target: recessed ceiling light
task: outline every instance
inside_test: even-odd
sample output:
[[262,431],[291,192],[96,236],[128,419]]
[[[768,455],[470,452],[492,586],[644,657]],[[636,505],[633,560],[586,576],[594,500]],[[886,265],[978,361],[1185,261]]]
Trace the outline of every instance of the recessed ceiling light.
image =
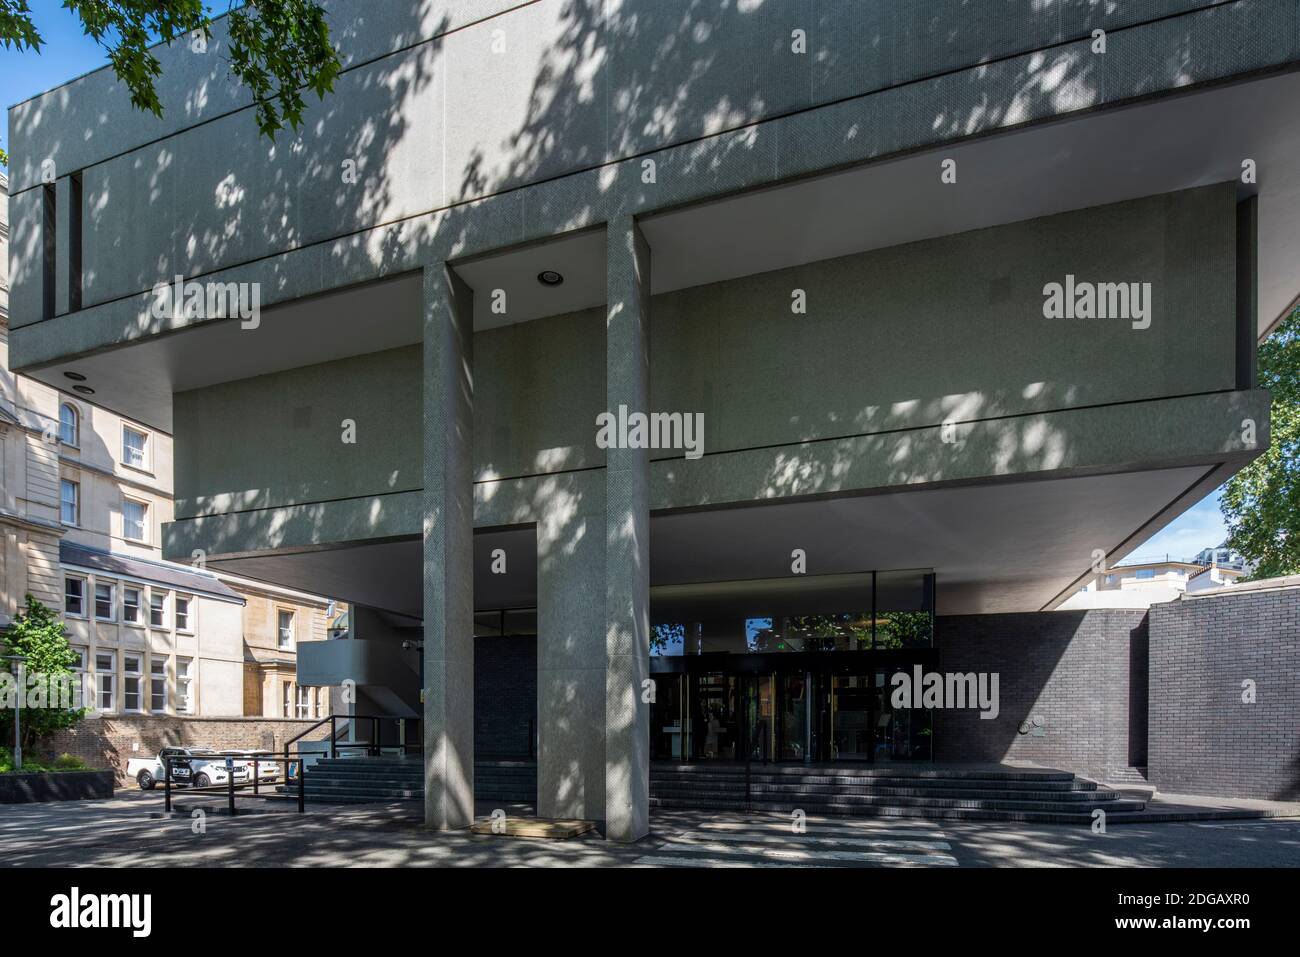
[[86,395],[91,395],[95,394],[95,390],[89,386],[77,384],[73,386],[74,391]]
[[81,373],[70,371],[65,371],[64,376],[71,380],[80,382],[85,381],[87,377]]
[[544,270],[538,274],[537,278],[540,283],[547,286],[557,286],[563,283],[564,277],[558,272],[554,270]]

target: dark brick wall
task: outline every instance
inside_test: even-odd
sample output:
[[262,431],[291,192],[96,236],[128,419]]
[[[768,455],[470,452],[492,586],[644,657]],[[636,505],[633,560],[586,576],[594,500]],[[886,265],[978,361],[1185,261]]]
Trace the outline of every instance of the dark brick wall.
[[[1149,778],[1160,790],[1176,793],[1291,800],[1300,799],[1300,589],[1293,588],[1174,601],[1151,608],[1149,746]],[[1242,682],[1248,678],[1256,683],[1256,703],[1242,703]]]
[[475,643],[475,715],[474,744],[476,757],[529,757],[530,729],[535,727],[537,690],[536,637],[506,637],[502,638],[478,638]]
[[[935,710],[935,760],[949,762],[985,762],[1024,760],[1100,778],[1144,760],[1146,732],[1142,681],[1136,690],[1130,680],[1135,660],[1141,665],[1147,643],[1145,611],[1124,609],[941,617],[935,622],[941,672],[998,672],[1000,713],[995,720],[980,719],[978,710]],[[1021,733],[1025,723],[1041,717],[1041,725]]]

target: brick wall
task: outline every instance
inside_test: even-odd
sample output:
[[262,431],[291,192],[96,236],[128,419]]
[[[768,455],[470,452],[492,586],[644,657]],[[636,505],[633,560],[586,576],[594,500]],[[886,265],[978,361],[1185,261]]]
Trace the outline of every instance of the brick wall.
[[483,757],[528,757],[530,727],[535,728],[537,688],[537,649],[535,637],[507,637],[503,638],[480,638],[475,641],[475,755]]
[[[255,718],[214,718],[141,715],[127,716],[88,717],[73,728],[52,736],[42,743],[42,750],[47,757],[67,752],[80,757],[94,768],[111,768],[118,772],[118,784],[125,783],[124,768],[131,758],[152,756],[165,745],[182,745],[208,747],[218,750],[258,747],[279,752],[287,741],[312,725],[313,721]],[[329,730],[327,725],[307,735],[312,739],[325,737]]]
[[[1164,792],[1288,800],[1300,799],[1300,589],[1290,588],[1175,601],[1151,607],[1149,780]],[[1242,703],[1243,680],[1255,682],[1256,703]]]
[[1140,665],[1147,644],[1145,610],[1123,609],[941,617],[935,622],[940,671],[999,673],[1000,714],[995,720],[980,719],[978,710],[935,710],[935,760],[949,762],[1026,760],[1099,778],[1145,760],[1145,704],[1141,680],[1135,689],[1130,679],[1135,658]]

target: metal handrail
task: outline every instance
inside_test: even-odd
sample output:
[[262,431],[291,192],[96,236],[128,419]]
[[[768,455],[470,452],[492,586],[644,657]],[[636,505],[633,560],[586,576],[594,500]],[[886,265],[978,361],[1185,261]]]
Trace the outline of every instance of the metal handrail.
[[[286,782],[290,779],[291,765],[296,760],[299,764],[297,779],[297,813],[305,813],[305,775],[301,759],[280,758],[266,755],[249,758],[237,758],[227,755],[216,755],[232,763],[225,787],[213,786],[199,788],[192,785],[188,786],[189,793],[216,793],[223,791],[227,794],[228,812],[232,817],[236,814],[235,790],[246,788],[247,784],[237,788],[234,781],[233,762],[252,763],[252,787],[254,796],[260,797],[260,763],[275,763],[282,760],[286,761],[285,776]],[[192,761],[193,757],[173,757],[169,755],[163,757],[164,771],[164,804],[166,813],[172,813],[172,761]],[[210,756],[204,755],[204,760],[210,760]]]
[[[399,736],[403,739],[400,746],[404,755],[412,747],[406,743],[403,732],[407,721],[418,721],[422,719],[396,715],[336,715],[332,714],[315,722],[311,726],[285,742],[283,754],[286,761],[290,759],[290,746],[300,741],[313,731],[327,723],[331,726],[327,739],[330,746],[330,758],[337,758],[339,749],[356,748],[364,748],[368,754],[379,756],[382,748],[379,731],[381,721],[399,721]],[[342,719],[355,722],[368,720],[371,724],[371,740],[367,742],[338,742],[340,730],[337,722]]]

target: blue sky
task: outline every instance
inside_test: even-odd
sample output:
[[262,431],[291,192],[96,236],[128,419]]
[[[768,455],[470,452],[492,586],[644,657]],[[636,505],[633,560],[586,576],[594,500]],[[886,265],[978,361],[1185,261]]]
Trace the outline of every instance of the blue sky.
[[[34,22],[47,43],[40,54],[29,51],[18,53],[10,49],[0,48],[0,105],[7,107],[98,67],[107,61],[106,54],[94,41],[84,35],[76,17],[52,0],[35,4]],[[1133,558],[1152,558],[1167,554],[1180,558],[1189,558],[1204,547],[1217,546],[1227,535],[1219,508],[1220,491],[1216,490],[1213,494],[1183,515],[1171,525],[1132,553]],[[0,146],[8,147],[7,114],[0,118]]]
[[1130,554],[1129,560],[1163,558],[1166,554],[1175,559],[1189,559],[1203,548],[1217,546],[1226,538],[1227,533],[1220,509],[1221,488],[1217,490],[1181,516],[1165,529]]

